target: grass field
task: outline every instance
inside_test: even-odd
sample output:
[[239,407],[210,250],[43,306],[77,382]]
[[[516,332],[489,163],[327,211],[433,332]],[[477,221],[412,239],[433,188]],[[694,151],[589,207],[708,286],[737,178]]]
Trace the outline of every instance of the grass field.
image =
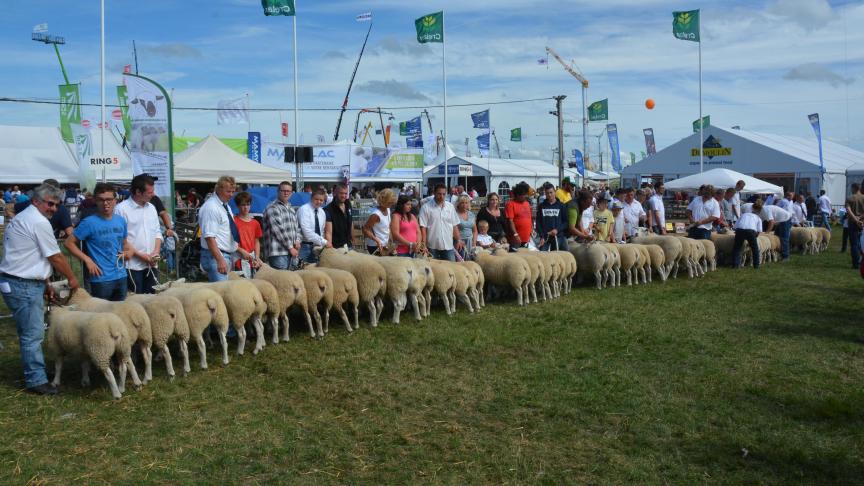
[[859,308],[864,284],[835,240],[830,251],[818,256],[794,256],[791,263],[769,265],[758,271],[721,269],[703,278],[600,291],[580,288],[557,301],[523,308],[497,302],[474,316],[461,309],[452,319],[439,310],[421,324],[405,318],[400,326],[386,322],[373,331],[364,328],[350,336],[338,325],[319,343],[296,331],[290,343],[267,347],[260,356],[236,357],[223,369],[211,349],[211,370],[199,372],[192,352],[193,373],[169,383],[162,363],[154,364],[154,382],[114,403],[104,386],[81,390],[75,367],[69,367],[61,397],[43,398],[23,393],[13,322],[0,322],[0,418],[0,483],[200,483],[527,483],[859,483],[864,475],[864,342]]

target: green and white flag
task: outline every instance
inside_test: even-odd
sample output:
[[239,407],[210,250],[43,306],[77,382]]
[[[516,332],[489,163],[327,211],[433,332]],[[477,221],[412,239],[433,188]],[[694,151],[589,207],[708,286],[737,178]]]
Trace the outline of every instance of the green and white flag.
[[419,43],[436,42],[440,43],[444,41],[443,18],[443,11],[439,12],[426,15],[415,20],[417,39]]
[[294,0],[261,0],[262,8],[263,6],[265,16],[295,16],[296,13]]
[[673,12],[673,34],[677,39],[690,41],[700,42],[700,34],[699,9],[690,11],[681,11]]
[[117,87],[118,104],[121,111],[122,121],[124,128],[124,130],[127,135],[131,133],[131,122],[129,118],[128,111],[128,104],[127,87],[122,85]]
[[510,138],[511,141],[522,142],[521,127],[520,127],[518,128],[511,129],[511,133]]
[[[702,118],[702,128],[704,128],[710,126],[710,115],[707,115]],[[692,124],[694,133],[699,132],[700,128],[700,120],[696,119]]]
[[604,99],[599,101],[593,102],[588,108],[588,113],[589,121],[595,121],[608,120],[608,99]]
[[74,143],[73,131],[72,133],[71,124],[81,124],[81,112],[79,92],[79,86],[76,84],[68,84],[66,85],[59,85],[60,101],[60,126],[62,137],[66,142]]

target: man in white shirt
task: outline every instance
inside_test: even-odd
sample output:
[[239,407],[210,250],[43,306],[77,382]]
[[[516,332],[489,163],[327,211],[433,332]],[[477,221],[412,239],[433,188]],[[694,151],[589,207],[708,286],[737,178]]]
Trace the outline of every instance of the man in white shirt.
[[650,230],[659,235],[666,235],[665,211],[663,199],[665,192],[665,187],[662,181],[655,186],[655,193],[649,200],[648,225]]
[[792,214],[792,225],[797,226],[802,226],[806,219],[806,208],[803,201],[804,201],[803,196],[799,194],[794,197],[789,209]]
[[820,196],[818,199],[818,209],[822,217],[822,226],[831,231],[830,217],[833,212],[833,210],[831,206],[831,202],[827,195],[825,190],[820,190]]
[[447,192],[446,185],[439,183],[434,187],[434,200],[430,203],[426,203],[421,207],[418,218],[421,232],[421,240],[435,259],[455,261],[454,242],[456,242],[455,248],[461,250],[463,246],[458,228],[459,218],[453,205],[445,199]]
[[733,198],[732,197],[733,210],[735,214],[735,218],[736,220],[741,217],[741,201],[740,196],[741,192],[745,186],[745,182],[742,180],[738,180],[735,187],[735,192]]
[[132,179],[130,190],[131,197],[116,205],[114,212],[126,221],[127,229],[127,240],[133,251],[133,256],[126,261],[128,289],[132,292],[142,294],[154,294],[153,286],[158,283],[158,262],[162,240],[162,236],[157,211],[150,201],[154,194],[154,179],[146,174],[140,174]]
[[209,282],[223,281],[228,279],[228,273],[234,264],[235,252],[244,259],[251,260],[251,255],[237,245],[241,237],[228,202],[233,196],[236,189],[235,179],[229,176],[221,176],[217,181],[214,192],[201,206],[198,213],[198,221],[201,233],[201,266],[207,274]]
[[760,256],[757,237],[761,229],[762,223],[758,215],[762,210],[762,200],[757,200],[748,210],[743,212],[741,216],[735,223],[735,237],[733,249],[733,254],[734,268],[741,268],[741,251],[745,240],[749,243],[752,253],[754,269],[758,269],[760,264]]
[[759,214],[762,221],[767,223],[764,230],[767,232],[773,229],[775,233],[781,241],[781,249],[782,261],[789,261],[789,244],[792,221],[792,213],[789,212],[776,205],[765,205],[759,213],[755,210],[755,202],[753,212]]
[[691,225],[689,232],[689,237],[695,239],[710,239],[712,226],[720,217],[720,207],[718,202],[713,198],[714,188],[712,185],[706,185],[699,188],[698,194],[687,207],[687,215]]
[[326,224],[326,216],[325,212],[322,208],[326,198],[326,193],[323,189],[319,189],[313,192],[309,202],[300,207],[297,211],[297,217],[300,228],[301,236],[302,240],[299,252],[299,260],[303,263],[317,263],[317,256],[313,250],[316,247],[325,247],[328,241],[323,237]]
[[32,204],[16,215],[8,224],[4,232],[3,245],[5,254],[0,265],[0,292],[15,321],[26,387],[29,392],[45,395],[57,395],[57,387],[48,383],[42,347],[45,329],[43,295],[47,292],[50,301],[53,297],[53,292],[46,284],[53,267],[66,277],[72,289],[78,288],[79,284],[71,269],[65,256],[61,253],[49,220],[57,210],[64,192],[51,184],[42,184],[33,191]]
[[784,198],[776,202],[776,206],[780,207],[785,210],[791,213],[792,211],[792,207],[794,199],[794,193],[790,191],[786,193]]
[[623,215],[625,223],[625,231],[628,236],[635,236],[640,223],[646,221],[647,216],[641,203],[635,199],[635,190],[632,188],[628,188],[624,196],[624,202]]

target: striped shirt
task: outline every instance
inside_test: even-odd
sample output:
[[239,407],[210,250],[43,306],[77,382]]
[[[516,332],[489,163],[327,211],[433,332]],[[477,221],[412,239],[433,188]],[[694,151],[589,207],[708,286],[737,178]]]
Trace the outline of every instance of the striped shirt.
[[264,212],[263,221],[264,246],[262,250],[267,257],[289,255],[289,250],[301,241],[300,232],[296,211],[289,203],[283,203],[277,199],[268,205]]

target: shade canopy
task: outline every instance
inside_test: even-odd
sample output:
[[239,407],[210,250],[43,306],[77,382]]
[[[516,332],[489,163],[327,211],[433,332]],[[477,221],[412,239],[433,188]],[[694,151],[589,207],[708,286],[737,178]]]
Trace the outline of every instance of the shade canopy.
[[734,188],[739,180],[743,180],[745,184],[743,192],[759,194],[775,194],[782,195],[784,188],[741,173],[727,169],[718,168],[695,174],[667,182],[665,184],[666,189],[677,191],[695,191],[701,186],[708,184],[712,185],[718,189]]
[[282,170],[259,164],[239,154],[227,146],[215,137],[211,135],[175,156],[175,182],[216,182],[220,176],[227,175],[234,177],[237,183],[252,184],[277,184],[284,180],[292,180],[292,173],[288,170]]

